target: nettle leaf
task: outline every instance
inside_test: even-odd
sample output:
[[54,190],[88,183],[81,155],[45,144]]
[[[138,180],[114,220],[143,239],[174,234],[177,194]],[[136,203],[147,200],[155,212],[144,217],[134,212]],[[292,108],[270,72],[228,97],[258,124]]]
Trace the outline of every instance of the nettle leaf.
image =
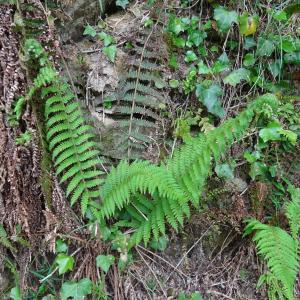
[[279,45],[279,47],[281,47],[283,51],[287,52],[288,53],[296,51],[297,49],[296,44],[295,46],[295,41],[290,37],[284,37],[280,40]]
[[246,81],[250,81],[250,71],[244,68],[241,68],[233,71],[223,79],[223,82],[226,84],[230,84],[231,86],[235,86],[244,80]]
[[127,0],[117,0],[116,3],[116,5],[122,7],[124,10],[126,7],[129,3],[129,1]]
[[287,63],[298,65],[300,65],[300,51],[296,51],[298,52],[286,53],[284,56],[284,61]]
[[85,28],[84,33],[83,31],[83,35],[88,35],[94,37],[95,37],[97,33],[95,29],[90,25],[87,25]]
[[66,254],[61,253],[56,257],[55,261],[57,264],[59,268],[59,275],[66,273],[68,271],[73,269],[74,263],[75,262],[73,257],[71,256],[66,255]]
[[230,28],[232,24],[233,23],[237,23],[238,21],[238,13],[235,11],[229,11],[225,9],[226,8],[220,6],[214,10],[214,18],[217,22],[218,28],[222,33],[226,33]]
[[91,280],[88,278],[84,278],[79,281],[80,282],[68,281],[63,283],[62,287],[60,292],[61,300],[67,300],[71,297],[74,300],[84,300],[86,296],[91,294],[92,292],[92,288],[93,284]]
[[222,106],[221,105],[221,98],[223,94],[223,92],[221,88],[218,84],[213,84],[208,87],[206,85],[202,83],[203,84],[197,84],[196,89],[196,95],[199,101],[201,101],[205,106],[210,113],[221,118],[225,116],[225,112]]
[[255,58],[253,53],[247,53],[244,58],[243,61],[243,65],[247,67],[252,66],[255,64]]
[[256,54],[258,56],[271,56],[275,49],[275,46],[273,41],[268,39],[262,38],[264,37],[259,37],[258,40]]
[[255,33],[257,29],[259,22],[259,17],[258,15],[248,16],[250,15],[246,12],[245,12],[238,18],[239,24],[240,33],[245,36],[251,35]]
[[96,263],[97,267],[99,267],[106,273],[107,273],[110,267],[114,262],[115,261],[115,257],[112,255],[98,255],[96,258]]
[[105,47],[103,48],[103,52],[108,58],[111,62],[114,62],[115,61],[115,57],[116,55],[117,49],[115,45],[110,45],[112,46]]

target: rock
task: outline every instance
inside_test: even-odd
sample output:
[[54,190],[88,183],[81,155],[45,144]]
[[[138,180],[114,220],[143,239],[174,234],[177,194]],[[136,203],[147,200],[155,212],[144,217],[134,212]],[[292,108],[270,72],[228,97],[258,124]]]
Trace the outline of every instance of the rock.
[[64,22],[64,27],[61,31],[63,40],[67,41],[71,39],[75,41],[79,41],[83,37],[82,35],[84,27],[87,23],[94,24],[100,16],[103,16],[107,10],[114,2],[113,0],[76,0],[74,1],[64,1],[63,10],[64,13],[67,17]]

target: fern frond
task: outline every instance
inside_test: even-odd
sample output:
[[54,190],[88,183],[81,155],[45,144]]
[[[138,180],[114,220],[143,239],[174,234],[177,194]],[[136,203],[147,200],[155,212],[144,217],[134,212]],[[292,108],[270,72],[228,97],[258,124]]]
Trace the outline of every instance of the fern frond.
[[258,253],[262,255],[266,259],[268,268],[282,284],[284,292],[287,298],[292,300],[294,298],[293,294],[295,282],[299,266],[298,259],[299,261],[298,250],[298,241],[296,240],[284,230],[278,227],[263,224],[256,220],[250,220],[245,229],[245,234],[248,234],[254,231],[256,232],[253,240],[256,244],[258,249]]
[[[44,56],[46,66],[41,67],[38,74],[34,80],[33,85],[30,89],[27,97],[31,98],[38,90],[45,101],[44,111],[46,122],[46,126],[47,132],[46,136],[56,170],[56,174],[61,177],[60,182],[66,184],[66,193],[70,200],[72,205],[80,200],[81,204],[82,213],[85,214],[88,204],[96,199],[100,200],[100,185],[103,183],[101,177],[102,173],[99,168],[101,162],[94,138],[93,129],[85,120],[83,112],[80,105],[71,91],[69,85],[64,82],[53,67],[50,62],[46,60],[46,55],[42,54],[42,48],[37,41],[30,40],[29,47],[29,55],[36,52],[38,48],[39,56]],[[35,53],[34,58],[38,57]]]
[[300,188],[293,188],[292,192],[291,190],[292,199],[286,206],[286,215],[289,221],[289,222],[291,233],[294,239],[297,241],[300,228]]

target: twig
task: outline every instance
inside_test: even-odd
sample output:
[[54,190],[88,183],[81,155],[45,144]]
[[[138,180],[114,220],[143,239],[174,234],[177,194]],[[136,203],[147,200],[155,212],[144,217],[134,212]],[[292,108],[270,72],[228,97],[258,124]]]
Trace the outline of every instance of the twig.
[[207,293],[218,295],[223,297],[227,299],[234,300],[236,300],[232,298],[220,292],[219,292],[212,290],[208,290]]
[[151,267],[147,262],[142,255],[142,254],[138,249],[137,247],[136,249],[137,251],[140,256],[151,272],[155,278],[161,290],[166,298],[167,298],[167,295],[161,284],[152,268]]
[[180,274],[185,277],[188,278],[188,275],[187,275],[180,270],[178,269],[173,265],[165,259],[164,258],[149,250],[139,245],[137,247],[141,249],[146,252],[147,252],[161,260],[171,267]]

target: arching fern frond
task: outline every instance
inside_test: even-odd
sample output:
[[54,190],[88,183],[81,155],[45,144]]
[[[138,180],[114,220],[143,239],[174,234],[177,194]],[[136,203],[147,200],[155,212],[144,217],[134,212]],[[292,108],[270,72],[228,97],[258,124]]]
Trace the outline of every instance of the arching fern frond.
[[44,112],[47,132],[46,136],[56,171],[61,183],[66,184],[66,194],[70,199],[72,205],[80,200],[82,213],[85,214],[88,204],[96,199],[100,200],[100,185],[102,184],[101,173],[99,166],[101,162],[94,138],[93,129],[85,120],[83,112],[80,105],[76,100],[68,84],[64,82],[50,62],[37,41],[28,39],[27,43],[28,55],[34,54],[33,59],[39,59],[40,63],[42,58],[43,63],[26,98],[32,98],[35,93],[39,92],[42,99],[45,99]]
[[[230,119],[214,130],[210,131],[206,136],[202,135],[196,138],[192,138],[187,144],[176,150],[173,157],[167,160],[165,164],[158,166],[142,161],[137,161],[130,164],[127,162],[121,162],[117,168],[114,168],[108,176],[101,192],[103,202],[100,208],[103,217],[109,218],[115,214],[116,210],[120,210],[129,207],[129,212],[135,212],[132,216],[134,220],[133,224],[138,224],[131,240],[131,245],[135,245],[142,240],[147,243],[152,233],[154,238],[158,238],[159,233],[164,234],[165,230],[164,224],[165,220],[177,231],[178,226],[183,224],[184,217],[189,216],[189,209],[188,202],[191,201],[195,206],[198,204],[205,182],[210,172],[212,156],[217,161],[232,144],[235,141],[239,140],[247,131],[254,116],[256,111],[259,112],[259,107],[266,102],[275,108],[277,104],[276,96],[271,95],[267,95],[259,98],[250,104],[248,108],[235,118]],[[151,195],[151,205],[142,214],[147,218],[136,218],[140,206],[136,201],[138,194]]]

